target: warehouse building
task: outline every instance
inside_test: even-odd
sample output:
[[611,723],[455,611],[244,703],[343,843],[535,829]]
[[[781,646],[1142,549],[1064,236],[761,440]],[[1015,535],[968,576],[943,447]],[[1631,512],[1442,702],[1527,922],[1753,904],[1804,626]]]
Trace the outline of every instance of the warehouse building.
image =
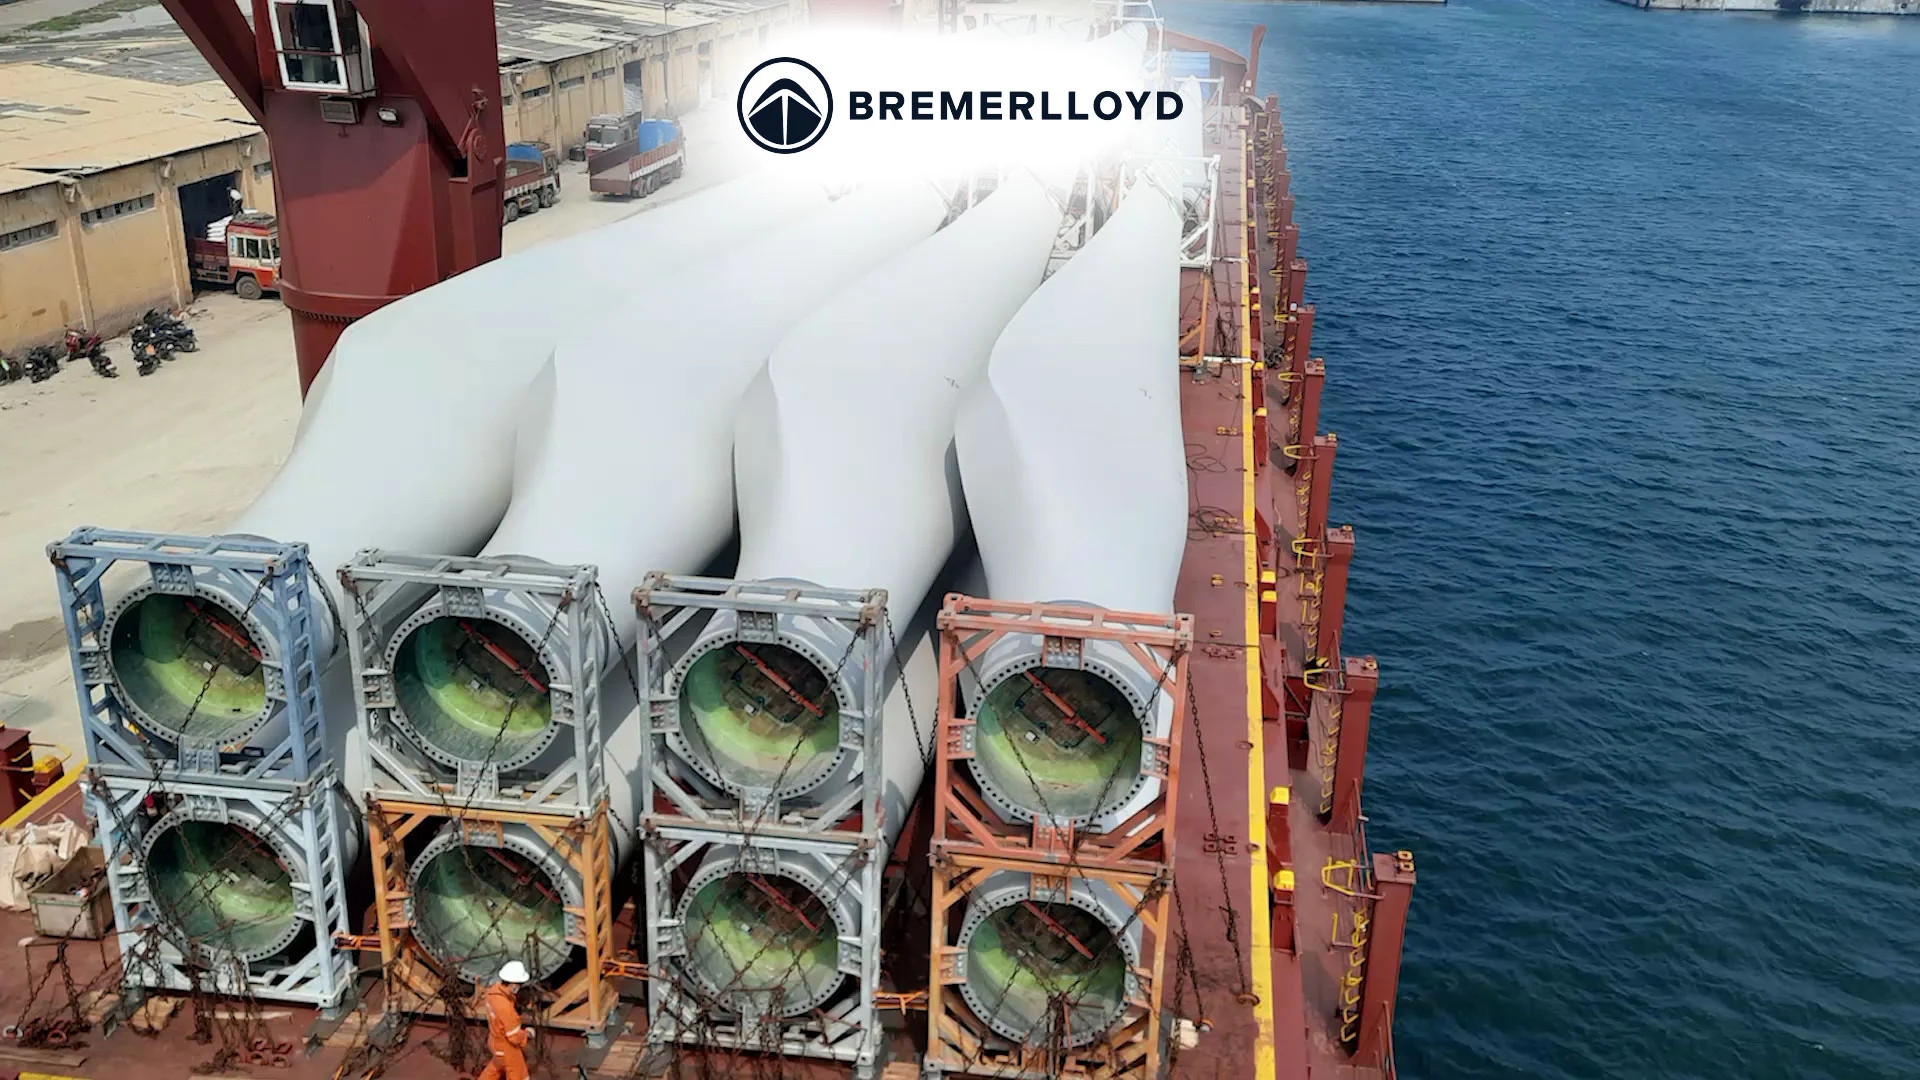
[[496,7],[502,71],[502,101],[508,141],[543,141],[567,151],[581,143],[589,116],[640,111],[653,118],[674,118],[712,97],[714,83],[738,75],[757,52],[798,25],[805,11],[804,0],[689,0],[674,4],[609,3],[581,4],[574,0],[498,0]]
[[[183,308],[194,296],[187,240],[238,209],[273,211],[272,160],[266,138],[177,28],[165,23],[0,45],[0,351],[12,353],[59,339],[69,325],[112,335],[126,329],[149,308]],[[581,144],[589,116],[640,111],[651,117],[676,117],[696,107],[761,49],[803,22],[806,0],[496,0],[503,117],[508,141],[544,141],[566,152]]]
[[15,350],[59,338],[69,324],[118,333],[151,307],[182,307],[193,297],[185,237],[203,236],[208,225],[241,209],[273,210],[271,160],[266,139],[223,86],[165,86],[48,65],[0,65],[0,349]]

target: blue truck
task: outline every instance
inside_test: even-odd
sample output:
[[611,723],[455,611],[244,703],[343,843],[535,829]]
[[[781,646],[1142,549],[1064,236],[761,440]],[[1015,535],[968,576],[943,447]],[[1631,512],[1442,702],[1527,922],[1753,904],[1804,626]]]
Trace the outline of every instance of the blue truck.
[[544,142],[519,142],[508,144],[503,185],[505,202],[503,218],[504,223],[512,223],[522,214],[529,214],[553,205],[560,199],[560,157],[552,146]]
[[587,129],[589,187],[592,192],[619,197],[643,197],[679,177],[684,170],[685,154],[681,130],[673,121],[655,119],[643,120],[634,115],[624,118],[605,116],[593,118]]

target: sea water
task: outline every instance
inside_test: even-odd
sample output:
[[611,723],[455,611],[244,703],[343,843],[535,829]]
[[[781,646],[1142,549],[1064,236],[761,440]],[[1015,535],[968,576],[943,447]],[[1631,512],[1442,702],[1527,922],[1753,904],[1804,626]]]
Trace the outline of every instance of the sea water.
[[1259,91],[1279,94],[1316,319],[1314,348],[1329,361],[1324,426],[1340,435],[1332,516],[1358,529],[1344,647],[1382,659],[1364,802],[1375,847],[1414,849],[1419,868],[1394,1034],[1403,1078],[1908,1078],[1920,1076],[1920,19],[1644,12],[1599,0],[1457,0],[1448,6],[1164,3],[1172,26],[1245,50],[1252,26],[1267,23]]

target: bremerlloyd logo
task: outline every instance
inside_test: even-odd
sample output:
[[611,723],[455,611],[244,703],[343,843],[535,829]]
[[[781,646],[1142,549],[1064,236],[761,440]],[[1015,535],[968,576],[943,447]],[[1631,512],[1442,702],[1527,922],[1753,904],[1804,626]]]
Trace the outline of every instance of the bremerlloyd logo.
[[832,91],[817,68],[801,59],[779,56],[758,64],[742,83],[736,101],[737,117],[747,137],[762,149],[781,154],[796,153],[814,145],[824,135],[832,118]]
[[853,90],[847,94],[849,120],[975,121],[1049,121],[1114,120],[1124,118],[1139,121],[1150,118],[1163,121],[1179,118],[1185,103],[1179,94],[1169,91],[1099,91],[1086,98],[1078,91],[1066,91],[1064,103],[1051,91],[992,90],[972,91],[877,91]]
[[1144,86],[1143,43],[1112,34],[1092,44],[933,42],[902,52],[894,43],[822,36],[804,59],[792,53],[764,61],[749,72],[735,95],[738,120],[747,139],[764,151],[787,156],[820,147],[836,168],[856,167],[866,173],[904,167],[966,168],[981,160],[1066,166],[1135,139],[1155,140],[1194,123],[1199,100],[1192,89]]

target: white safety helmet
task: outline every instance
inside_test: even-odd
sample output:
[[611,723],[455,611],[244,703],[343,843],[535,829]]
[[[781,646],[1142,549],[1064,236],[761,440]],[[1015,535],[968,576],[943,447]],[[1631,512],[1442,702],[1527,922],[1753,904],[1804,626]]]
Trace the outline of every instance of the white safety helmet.
[[531,980],[524,963],[515,959],[505,964],[500,971],[499,977],[502,982],[508,984],[524,984]]

